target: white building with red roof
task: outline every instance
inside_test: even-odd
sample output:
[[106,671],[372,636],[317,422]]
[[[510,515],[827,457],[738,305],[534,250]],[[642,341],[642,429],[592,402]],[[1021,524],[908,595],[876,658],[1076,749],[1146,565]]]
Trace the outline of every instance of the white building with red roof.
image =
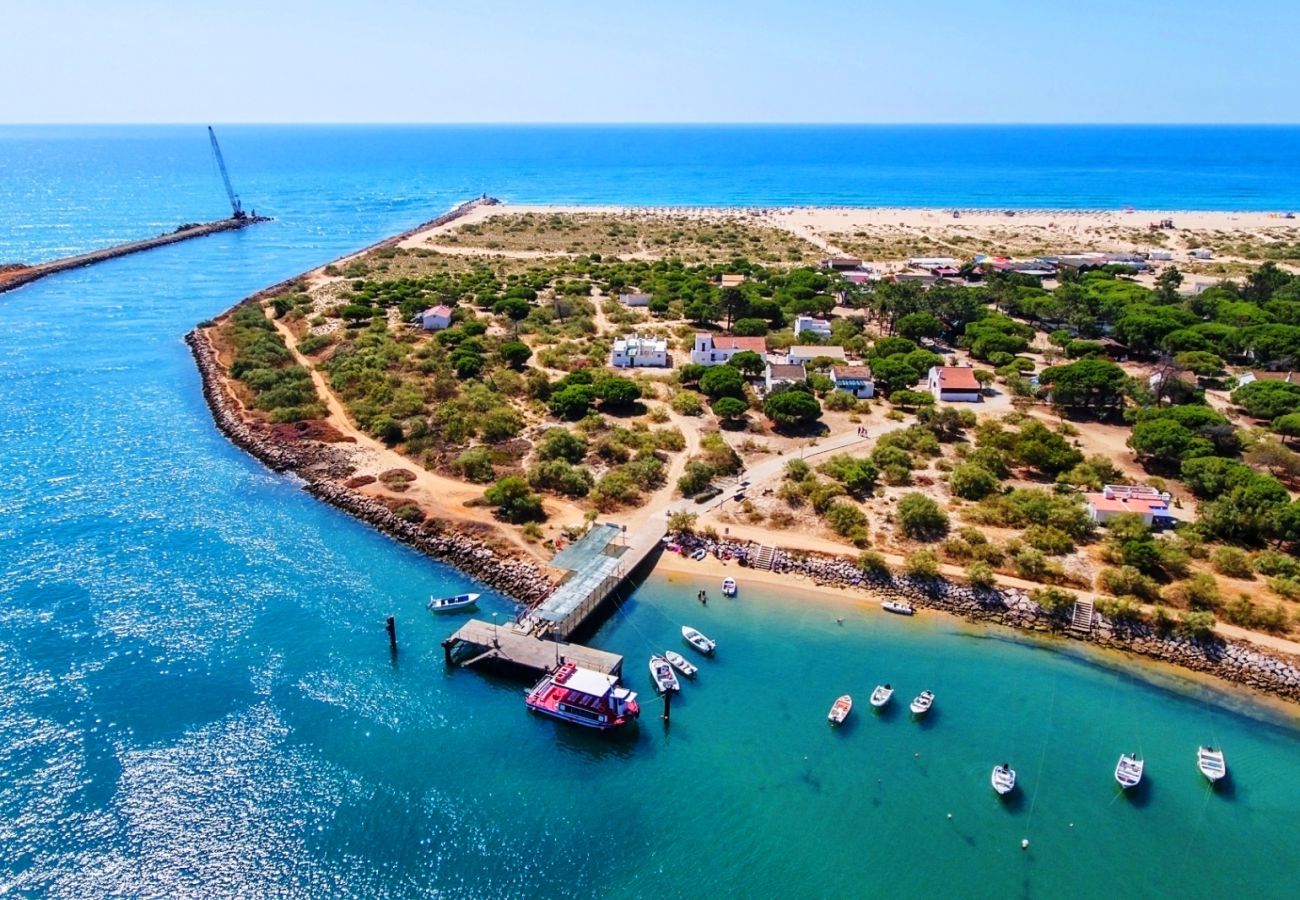
[[420,316],[421,326],[424,330],[442,330],[450,327],[453,309],[446,305],[439,305],[425,310]]
[[936,400],[955,402],[982,402],[982,388],[974,374],[974,369],[969,366],[937,366],[930,369],[928,381],[928,388]]
[[767,356],[766,340],[762,337],[742,337],[727,335],[716,335],[705,333],[696,333],[691,354],[692,363],[709,366],[727,363],[737,353],[746,351],[755,352],[766,362]]
[[1100,524],[1120,515],[1131,513],[1138,515],[1147,526],[1151,526],[1158,519],[1171,519],[1169,507],[1170,495],[1148,486],[1114,485],[1107,484],[1101,493],[1086,493],[1086,509],[1093,521]]

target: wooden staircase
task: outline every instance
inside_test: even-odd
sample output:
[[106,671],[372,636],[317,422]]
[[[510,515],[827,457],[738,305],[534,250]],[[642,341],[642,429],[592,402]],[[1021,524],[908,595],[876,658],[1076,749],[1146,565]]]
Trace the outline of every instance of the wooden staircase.
[[1079,633],[1087,633],[1091,631],[1094,617],[1094,602],[1090,599],[1078,599],[1075,604],[1072,615],[1070,629]]
[[750,564],[752,568],[771,570],[773,566],[775,547],[765,546],[759,546],[758,553],[750,557]]

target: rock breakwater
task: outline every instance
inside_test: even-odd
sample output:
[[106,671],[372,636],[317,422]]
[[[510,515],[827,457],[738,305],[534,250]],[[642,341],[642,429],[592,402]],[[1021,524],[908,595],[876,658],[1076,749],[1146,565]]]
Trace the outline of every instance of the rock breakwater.
[[364,495],[340,483],[353,473],[345,454],[330,445],[311,440],[285,442],[274,439],[272,431],[249,422],[243,408],[225,385],[226,374],[206,333],[196,329],[185,336],[200,374],[203,394],[219,430],[233,443],[274,471],[293,473],[304,480],[307,492],[430,556],[453,565],[465,573],[525,604],[539,601],[554,589],[551,581],[535,563],[501,554],[478,536],[439,521],[415,523],[398,516],[380,501]]
[[[773,570],[807,578],[822,586],[849,587],[871,592],[883,599],[904,600],[918,607],[940,610],[974,621],[987,622],[1038,633],[1049,634],[1132,653],[1217,677],[1295,702],[1300,702],[1300,659],[1277,653],[1267,653],[1251,643],[1217,639],[1197,640],[1144,621],[1114,621],[1095,611],[1090,629],[1072,629],[1068,610],[1060,612],[1048,611],[1020,590],[981,589],[939,578],[918,578],[881,571],[867,572],[848,559],[778,549],[773,558]],[[720,557],[735,559],[746,566],[756,545],[678,534],[674,539],[686,553],[700,547]]]

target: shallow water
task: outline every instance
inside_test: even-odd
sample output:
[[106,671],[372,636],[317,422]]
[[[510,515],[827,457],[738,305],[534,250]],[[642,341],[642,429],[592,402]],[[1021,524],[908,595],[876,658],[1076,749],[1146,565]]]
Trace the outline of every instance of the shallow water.
[[[647,702],[637,729],[610,740],[527,715],[518,682],[444,670],[439,642],[450,625],[422,613],[422,598],[468,588],[469,581],[319,504],[230,445],[213,429],[182,334],[252,291],[420,221],[481,190],[532,200],[770,202],[824,185],[826,168],[791,166],[775,151],[760,179],[642,161],[640,175],[605,158],[600,178],[578,178],[595,150],[563,145],[564,128],[534,147],[513,141],[458,168],[420,164],[459,146],[449,137],[395,137],[387,130],[231,130],[226,153],[246,201],[278,221],[70,272],[0,298],[0,887],[56,896],[218,894],[691,897],[704,891],[791,896],[1286,896],[1300,877],[1292,825],[1300,800],[1300,734],[1238,697],[1148,683],[1103,660],[1065,654],[926,615],[910,621],[744,587],[738,600],[697,605],[694,582],[651,579],[599,629],[592,643],[628,655],[628,679]],[[0,258],[37,258],[221,214],[219,185],[191,177],[186,160],[206,167],[204,134],[89,130],[40,145],[0,130]],[[683,692],[665,731],[643,662],[650,651],[679,646],[683,621],[720,640],[720,653]],[[1194,769],[1195,746],[1222,743],[1234,776],[1228,788],[1212,794]],[[1110,774],[1120,751],[1138,749],[1148,759],[1146,792],[1120,797]],[[1003,805],[987,785],[990,766],[1006,759],[1020,771],[1020,798]],[[832,699],[848,690],[859,700],[848,728],[831,732],[824,719]],[[875,717],[865,702],[872,685],[888,679],[899,689],[894,712]],[[904,703],[926,686],[939,696],[928,721],[913,724]],[[395,612],[402,651],[391,661],[382,621]],[[486,612],[514,609],[489,591]]]

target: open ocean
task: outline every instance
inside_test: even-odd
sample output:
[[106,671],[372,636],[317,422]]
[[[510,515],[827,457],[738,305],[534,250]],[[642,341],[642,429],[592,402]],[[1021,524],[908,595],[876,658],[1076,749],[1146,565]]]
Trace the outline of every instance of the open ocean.
[[[609,619],[591,643],[627,655],[627,679],[646,701],[638,728],[611,740],[527,715],[519,683],[444,670],[439,642],[450,625],[423,612],[423,599],[469,587],[470,581],[312,500],[289,478],[269,473],[214,431],[182,334],[251,292],[415,224],[483,191],[512,201],[668,205],[867,205],[1286,210],[1300,207],[1300,128],[280,128],[224,127],[218,133],[244,205],[277,220],[62,274],[0,297],[0,896],[696,897],[1291,897],[1299,880],[1300,730],[1263,706],[1116,658],[1031,643],[930,615],[909,620],[742,584],[740,599],[697,605],[694,581],[651,578]],[[228,214],[203,128],[16,128],[0,127],[0,261],[48,259]],[[720,652],[674,706],[671,731],[661,726],[643,662],[650,651],[677,646],[683,621],[720,640]],[[1211,793],[1194,768],[1196,745],[1222,744],[1233,774],[1227,788]],[[1140,750],[1148,761],[1146,791],[1121,797],[1110,773],[1124,750]],[[1020,771],[1020,799],[998,804],[989,786],[990,766],[1006,759]],[[832,699],[848,690],[860,700],[849,727],[832,733],[824,720]],[[899,710],[873,717],[864,699],[880,680],[898,687]],[[910,722],[905,701],[927,686],[939,697],[927,722]],[[395,612],[402,652],[391,662],[382,620]],[[489,592],[486,611],[514,609]]]

